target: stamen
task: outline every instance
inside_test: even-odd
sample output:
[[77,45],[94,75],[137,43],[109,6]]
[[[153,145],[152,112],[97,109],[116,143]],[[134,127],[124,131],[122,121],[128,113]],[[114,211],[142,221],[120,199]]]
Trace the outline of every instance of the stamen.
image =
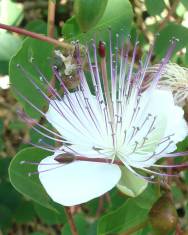
[[38,175],[42,173],[46,173],[52,170],[54,170],[63,166],[63,164],[61,165],[62,164],[58,164],[59,166],[48,169],[41,171],[29,172],[28,175],[30,177],[34,175]]
[[59,165],[59,163],[42,163],[38,162],[26,161],[24,161],[24,160],[20,162],[21,166],[23,164],[33,165],[37,165],[37,166],[41,165],[45,165],[49,166],[50,165]]
[[101,58],[104,58],[106,55],[106,51],[104,42],[100,41],[99,40],[98,52]]

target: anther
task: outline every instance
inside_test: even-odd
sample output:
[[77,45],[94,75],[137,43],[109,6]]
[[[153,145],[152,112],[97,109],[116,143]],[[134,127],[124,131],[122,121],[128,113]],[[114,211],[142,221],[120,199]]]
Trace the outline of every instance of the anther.
[[98,52],[100,57],[103,58],[105,57],[106,53],[105,47],[105,43],[101,41],[99,41]]

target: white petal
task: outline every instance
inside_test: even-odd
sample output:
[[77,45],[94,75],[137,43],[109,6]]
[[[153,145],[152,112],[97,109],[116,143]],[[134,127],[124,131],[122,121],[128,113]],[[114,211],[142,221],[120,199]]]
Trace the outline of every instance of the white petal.
[[54,163],[58,163],[54,160],[54,156],[50,156],[42,160],[38,168],[39,174],[39,178],[46,191],[53,200],[58,203],[65,206],[70,206],[77,205],[83,203],[100,196],[112,189],[118,182],[121,176],[121,172],[120,168],[116,165],[103,163],[87,162],[76,161],[72,163],[62,165],[58,168],[43,172],[41,172],[56,166],[43,165],[43,164]]
[[175,134],[170,138],[176,143],[182,140],[187,136],[188,132],[188,130],[187,125],[183,116],[184,114],[183,109],[174,104],[174,101],[173,96],[171,91],[167,90],[162,90],[156,89],[153,94],[152,97],[153,97],[150,104],[150,109],[151,113],[155,113],[157,115],[164,115],[167,120],[167,126],[165,130],[164,137],[173,134]]
[[[166,126],[165,131],[163,137],[167,137],[167,136],[171,135],[170,140],[174,141],[168,147],[168,142],[164,142],[164,143],[159,145],[155,150],[156,154],[161,152],[166,153],[170,153],[176,150],[176,143],[177,143],[183,140],[188,134],[188,127],[184,118],[184,112],[182,108],[174,104],[174,100],[171,91],[165,90],[157,90],[158,96],[158,101],[160,105],[158,105],[158,106],[162,106],[163,108],[162,112],[165,113],[166,122]],[[157,105],[155,106],[154,106],[158,111]],[[156,156],[156,160],[160,159]]]
[[177,106],[173,106],[175,107],[171,107],[171,110],[168,110],[168,115],[169,115],[167,128],[165,133],[165,137],[166,136],[170,133],[174,131],[174,135],[175,134],[172,138],[172,140],[176,143],[177,143],[183,140],[188,134],[188,127],[184,118],[184,112],[182,108]]
[[149,91],[144,92],[141,99],[140,104],[140,106],[142,110],[138,116],[137,119],[138,122],[141,122],[141,119],[144,119],[146,115],[143,114],[146,113],[150,113],[154,116],[160,117],[161,116],[165,118],[167,123],[166,129],[164,135],[165,136],[169,135],[173,133],[174,133],[174,135],[173,139],[176,143],[181,140],[184,139],[188,132],[187,131],[187,126],[185,121],[183,117],[183,109],[175,105],[174,102],[172,92],[167,90],[164,90],[154,89],[150,95]]
[[[136,136],[130,141],[128,148],[127,145],[122,148],[121,152],[124,153],[124,158],[126,162],[132,166],[139,167],[151,166],[159,159],[163,156],[161,155],[157,155],[152,153],[164,153],[162,154],[173,152],[176,148],[176,143],[182,140],[186,137],[187,133],[187,126],[185,121],[183,117],[183,110],[175,105],[172,94],[170,91],[156,89],[151,94],[148,90],[142,94],[141,100],[139,105],[140,107],[140,112],[137,116],[134,125],[139,127],[142,122],[147,118],[148,113],[152,115],[151,118],[156,116],[156,120],[154,124],[155,129],[148,135],[146,134],[148,131],[152,120],[150,121],[148,120],[144,126],[140,130]],[[170,140],[164,141],[164,138],[170,135],[173,135]],[[136,140],[139,144],[135,151],[133,151],[135,144]],[[142,145],[144,136],[147,136],[147,140]],[[169,143],[172,139],[173,143]],[[165,142],[161,144],[159,142]]]

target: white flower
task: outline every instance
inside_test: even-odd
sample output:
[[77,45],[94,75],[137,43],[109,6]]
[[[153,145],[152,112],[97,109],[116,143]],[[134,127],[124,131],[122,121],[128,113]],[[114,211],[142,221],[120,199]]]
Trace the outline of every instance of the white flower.
[[[152,181],[156,175],[162,176],[169,174],[157,170],[159,165],[155,164],[158,160],[164,157],[173,157],[177,154],[169,154],[176,150],[176,143],[184,139],[187,134],[187,127],[183,117],[183,109],[175,105],[171,91],[157,89],[156,87],[165,66],[168,63],[171,52],[174,46],[174,41],[158,68],[149,87],[143,91],[143,83],[152,52],[152,46],[145,61],[136,72],[132,72],[136,56],[136,45],[134,49],[131,64],[128,63],[129,46],[120,50],[120,58],[118,49],[113,56],[111,43],[110,42],[109,72],[106,65],[107,58],[104,44],[100,41],[99,46],[99,59],[97,56],[97,51],[95,43],[92,44],[92,50],[94,59],[91,63],[91,55],[88,48],[87,57],[90,76],[87,79],[83,69],[78,45],[76,45],[75,52],[77,63],[77,75],[80,79],[80,84],[77,90],[73,92],[68,91],[58,70],[54,65],[53,69],[54,73],[64,91],[64,96],[60,97],[58,93],[47,81],[43,76],[43,82],[48,84],[54,99],[49,99],[42,90],[38,89],[49,103],[49,110],[45,113],[39,110],[25,97],[23,98],[45,116],[48,121],[58,132],[58,134],[39,124],[32,127],[37,131],[43,134],[43,136],[53,139],[60,143],[59,147],[52,149],[46,148],[53,152],[52,155],[42,160],[38,166],[39,178],[46,191],[52,199],[56,202],[66,206],[70,206],[80,204],[102,195],[116,186],[122,191],[132,196],[139,194],[145,189],[148,181]],[[37,88],[39,87],[31,78],[27,76],[30,82]],[[42,131],[49,131],[49,135],[43,133]],[[31,124],[28,118],[23,118]],[[97,65],[100,61],[100,67]],[[67,153],[69,157],[67,160]]]
[[[175,103],[176,104],[183,107],[185,104],[188,97],[188,69],[184,67],[182,67],[174,63],[168,63],[165,67],[161,75],[161,78],[158,84],[158,87],[161,89],[171,90],[173,94]],[[157,65],[152,66],[147,69],[147,71],[149,74],[150,79],[152,79],[153,74],[156,73],[159,67],[159,64],[155,64]]]

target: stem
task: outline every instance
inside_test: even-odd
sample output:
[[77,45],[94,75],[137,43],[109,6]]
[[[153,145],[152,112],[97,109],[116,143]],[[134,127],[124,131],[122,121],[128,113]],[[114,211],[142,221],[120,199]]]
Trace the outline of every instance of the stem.
[[99,197],[98,203],[98,207],[96,213],[96,217],[98,218],[102,212],[104,208],[103,207],[104,203],[104,199],[102,195],[101,197]]
[[143,223],[136,225],[136,226],[129,229],[124,233],[120,234],[123,235],[129,235],[134,233],[145,227],[148,223],[148,220],[144,221]]
[[[99,157],[95,158],[91,158],[83,156],[76,156],[72,154],[64,153],[66,154],[63,154],[59,155],[54,158],[57,162],[62,163],[70,163],[74,161],[85,161],[92,162],[107,163],[114,164],[122,166],[124,166],[124,163],[120,160],[116,160],[110,159]],[[179,172],[188,169],[188,164],[187,164],[183,166],[169,167],[169,169],[173,169],[174,171]],[[173,171],[172,172],[173,174]]]
[[70,229],[72,233],[72,235],[79,235],[75,224],[73,219],[72,214],[69,207],[64,207],[65,209],[65,211],[69,225],[70,225]]
[[81,161],[96,162],[105,163],[109,163],[119,165],[125,165],[120,160],[116,160],[112,161],[112,159],[98,158],[91,158],[80,156],[66,156],[68,157],[59,155],[58,156],[54,158],[57,162],[62,163],[68,163],[72,162],[76,160]]
[[54,37],[54,30],[55,14],[56,5],[52,0],[48,0],[48,36],[52,38]]
[[0,28],[3,29],[13,32],[17,33],[18,34],[26,36],[37,39],[43,41],[47,42],[56,46],[58,46],[64,48],[68,50],[74,50],[74,47],[70,44],[65,42],[61,42],[57,40],[50,37],[35,33],[21,28],[7,25],[0,23]]
[[111,198],[109,193],[107,193],[104,195],[105,199],[110,206],[112,205],[112,203]]
[[171,5],[169,9],[168,7],[168,12],[166,17],[164,19],[160,24],[158,30],[159,31],[163,28],[170,19],[170,18],[173,14],[176,9],[177,6],[180,1],[181,0],[175,0],[172,6]]

